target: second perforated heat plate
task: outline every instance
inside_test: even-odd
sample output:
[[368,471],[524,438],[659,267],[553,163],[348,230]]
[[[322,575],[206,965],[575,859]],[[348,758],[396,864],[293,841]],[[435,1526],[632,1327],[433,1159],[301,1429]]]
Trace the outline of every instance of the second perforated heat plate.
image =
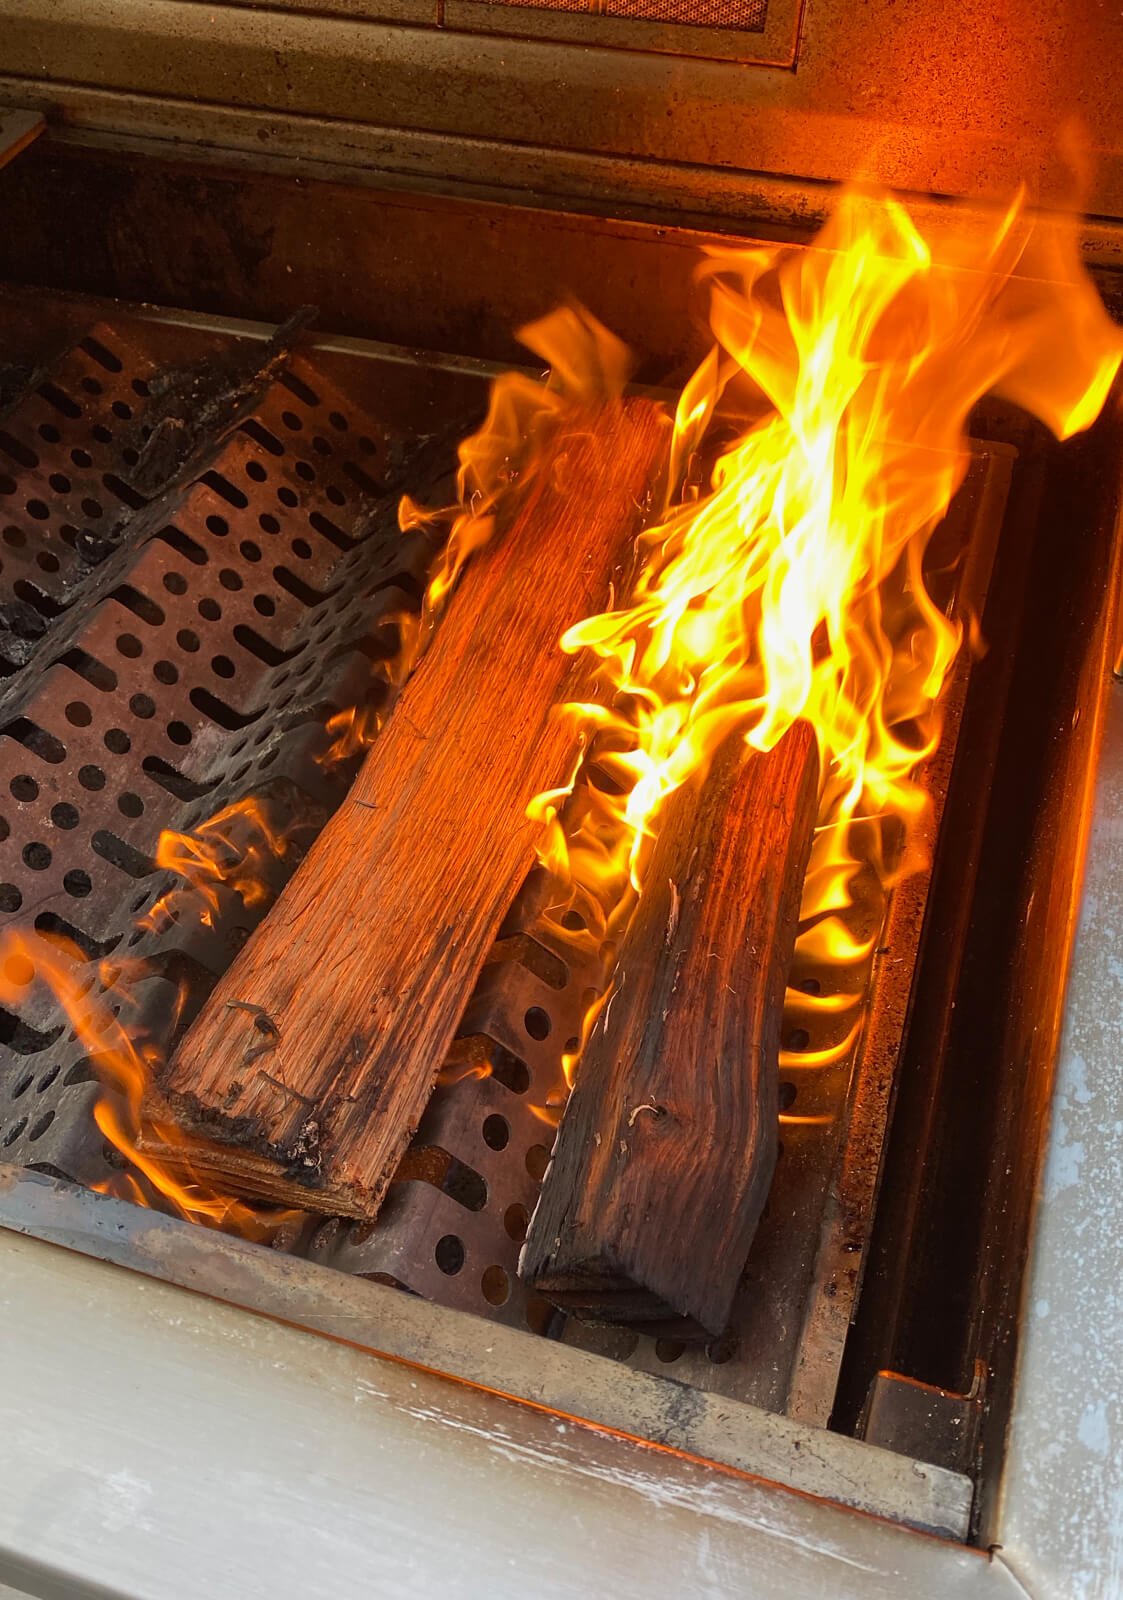
[[[379,694],[375,663],[394,643],[386,619],[418,604],[430,552],[421,536],[402,539],[395,518],[399,487],[444,472],[450,456],[368,417],[330,382],[313,357],[296,356],[263,377],[235,415],[193,441],[181,473],[152,494],[129,483],[151,462],[153,430],[197,422],[200,371],[161,368],[136,324],[98,326],[14,396],[0,430],[0,661],[8,670],[0,691],[0,926],[26,930],[33,957],[39,936],[63,936],[75,950],[78,986],[94,986],[98,960],[144,959],[148,975],[134,986],[148,1031],[165,1046],[172,1019],[184,1023],[237,950],[346,789],[356,762],[328,762],[328,718]],[[97,1134],[90,1116],[97,1089],[84,1047],[43,985],[32,985],[0,1011],[0,1156],[90,1183],[104,1181],[118,1159]],[[269,893],[256,907],[220,887],[217,914],[142,932],[137,922],[175,882],[153,859],[161,830],[187,831],[246,796],[259,800],[286,843],[282,855],[261,857]],[[252,839],[252,824],[238,817],[229,826],[232,849]],[[213,392],[214,356],[201,365]]]

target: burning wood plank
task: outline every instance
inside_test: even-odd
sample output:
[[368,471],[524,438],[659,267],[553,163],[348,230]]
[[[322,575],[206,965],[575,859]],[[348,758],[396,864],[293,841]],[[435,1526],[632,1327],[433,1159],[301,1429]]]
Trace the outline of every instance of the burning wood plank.
[[772,1177],[776,1154],[778,1059],[783,998],[816,813],[817,755],[812,731],[801,723],[768,755],[747,755],[740,739],[725,742],[704,785],[688,784],[668,801],[636,911],[625,934],[610,993],[585,1049],[520,1263],[523,1279],[564,1310],[595,1320],[631,1324],[652,1332],[673,1321],[676,1332],[720,1334],[724,1328]]
[[561,652],[557,642],[566,625],[605,604],[619,560],[628,555],[666,438],[666,419],[646,401],[579,417],[554,443],[508,530],[471,562],[432,647],[409,682],[345,801],[265,921],[214,992],[164,1074],[159,1090],[176,1122],[202,1142],[191,1157],[198,1169],[238,1192],[356,1217],[372,1217],[425,1104],[499,923],[534,859],[535,829],[525,814],[532,797],[567,778],[576,754],[573,726],[555,715],[556,704],[580,693],[587,667]]

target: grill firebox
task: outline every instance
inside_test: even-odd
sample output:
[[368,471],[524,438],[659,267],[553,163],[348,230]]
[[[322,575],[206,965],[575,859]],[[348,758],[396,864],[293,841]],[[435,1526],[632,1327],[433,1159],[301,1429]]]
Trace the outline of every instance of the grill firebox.
[[[92,987],[98,963],[146,962],[140,1022],[167,1052],[266,910],[222,889],[212,927],[182,922],[143,932],[136,924],[176,882],[153,859],[160,829],[186,832],[247,796],[262,800],[290,848],[268,868],[273,898],[345,793],[357,762],[328,761],[331,716],[377,705],[385,691],[378,664],[394,650],[394,615],[418,606],[432,547],[397,534],[398,494],[445,500],[454,444],[482,408],[490,366],[206,318],[9,293],[0,308],[19,358],[2,376],[2,728],[0,908],[8,925],[69,936],[85,955]],[[628,1425],[620,1395],[660,1394],[660,1440],[759,1471],[753,1435],[761,1410],[785,1426],[867,1432],[881,1485],[839,1467],[828,1487],[788,1468],[788,1482],[958,1538],[968,1533],[975,1431],[984,1399],[955,1373],[927,1441],[888,1405],[860,1414],[872,1373],[843,1370],[851,1323],[856,1320],[900,1058],[923,975],[961,964],[969,930],[936,950],[923,932],[954,896],[935,833],[962,840],[978,774],[990,777],[1030,580],[1015,604],[1005,584],[987,627],[993,653],[953,683],[945,741],[928,773],[937,872],[911,880],[894,897],[874,970],[869,1021],[856,1047],[813,1078],[797,1062],[839,1041],[800,1011],[798,992],[815,993],[820,974],[798,971],[785,1031],[784,1110],[826,1119],[783,1129],[781,1162],[728,1335],[701,1347],[570,1323],[521,1288],[515,1266],[553,1135],[537,1114],[561,1083],[560,1054],[576,1035],[591,978],[542,926],[537,880],[525,886],[482,973],[451,1059],[375,1226],[315,1220],[285,1228],[275,1256],[287,1272],[328,1268],[368,1282],[333,1291],[311,1276],[303,1321],[332,1333],[331,1294],[408,1295],[506,1326],[483,1335],[520,1375],[497,1386],[616,1427]],[[98,1089],[84,1048],[38,989],[6,1013],[0,1045],[0,1158],[62,1184],[112,1185],[122,1168],[91,1120]],[[974,463],[934,552],[947,583],[981,610],[993,562],[1008,575],[1012,527],[1035,527],[1051,497],[1051,450],[1019,419],[995,406],[978,416]],[[217,1283],[253,1271],[244,1247],[201,1236],[183,1245],[168,1223],[168,1258],[143,1269],[197,1280],[211,1251]],[[20,1186],[2,1214],[12,1224],[50,1233],[47,1197],[79,1233],[74,1197],[41,1183]],[[568,1385],[564,1405],[530,1378],[550,1351]],[[90,1201],[127,1236],[151,1219],[114,1201]],[[670,1416],[683,1385],[707,1422],[704,1437]],[[399,1354],[426,1363],[426,1337],[410,1311]],[[266,1288],[234,1297],[287,1317]],[[434,1362],[457,1372],[452,1323]],[[101,1223],[90,1223],[87,1245],[110,1256]],[[617,1373],[611,1404],[589,1374]],[[492,1381],[465,1356],[461,1376]],[[852,1441],[824,1432],[826,1452]]]
[[[940,604],[980,615],[945,693],[946,734],[922,778],[933,802],[926,870],[903,881],[854,933],[877,939],[857,1042],[828,1007],[844,976],[797,963],[782,1024],[780,1160],[725,1337],[694,1342],[570,1320],[525,1289],[516,1266],[550,1155],[562,1070],[598,976],[553,935],[539,873],[523,885],[483,966],[437,1086],[374,1223],[297,1213],[263,1243],[179,1220],[94,1120],[127,1105],[20,953],[0,952],[0,1361],[10,1392],[0,1470],[0,1591],[32,1595],[385,1597],[726,1595],[1113,1600],[1119,1580],[1120,1315],[1123,839],[1123,408],[1118,380],[1097,424],[1061,445],[1014,406],[985,399],[970,417],[974,462],[928,556]],[[437,541],[397,531],[397,500],[452,501],[455,445],[485,412],[491,378],[526,358],[515,331],[575,299],[635,353],[635,385],[676,397],[709,346],[696,265],[708,247],[785,241],[812,251],[838,185],[859,174],[901,199],[923,235],[992,222],[972,198],[1026,191],[1040,221],[1072,205],[1072,122],[1084,129],[1079,252],[1110,311],[1123,321],[1123,144],[1113,7],[970,9],[957,21],[921,0],[256,0],[0,0],[0,813],[0,931],[61,962],[78,990],[115,1011],[164,1058],[206,1005],[348,794],[362,756],[339,733],[383,711],[399,616],[418,610]],[[216,880],[205,920],[157,855],[164,829],[189,837],[218,817],[207,848],[254,853],[260,898]],[[251,1053],[260,1011],[229,1031]]]

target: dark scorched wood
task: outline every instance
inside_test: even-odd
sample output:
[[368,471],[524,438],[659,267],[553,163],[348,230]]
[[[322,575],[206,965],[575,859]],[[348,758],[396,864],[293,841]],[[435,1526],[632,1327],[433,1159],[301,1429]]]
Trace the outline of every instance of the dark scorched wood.
[[816,813],[818,757],[810,728],[797,724],[770,754],[747,753],[741,740],[726,741],[704,784],[684,787],[669,801],[644,879],[643,893],[621,945],[610,994],[584,1051],[519,1266],[524,1281],[562,1308],[587,1319],[627,1324],[652,1332],[719,1335],[724,1329],[771,1180],[776,1156],[778,1060],[783,1001]]

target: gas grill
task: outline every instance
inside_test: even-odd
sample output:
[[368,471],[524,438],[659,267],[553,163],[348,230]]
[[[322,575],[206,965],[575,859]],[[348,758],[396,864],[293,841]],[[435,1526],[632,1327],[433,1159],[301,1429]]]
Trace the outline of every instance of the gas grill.
[[[980,613],[987,651],[965,656],[947,694],[944,741],[922,774],[932,805],[929,867],[895,889],[874,961],[867,1026],[847,1045],[848,1021],[800,1009],[824,976],[809,965],[792,971],[781,1058],[781,1158],[728,1331],[703,1342],[579,1323],[524,1288],[517,1263],[554,1139],[548,1119],[597,977],[543,919],[543,877],[527,879],[485,964],[432,1098],[375,1222],[294,1215],[265,1246],[165,1216],[97,1122],[98,1073],[63,1010],[10,958],[0,1028],[0,1248],[6,1257],[8,1334],[59,1392],[41,1427],[17,1421],[18,1457],[57,1513],[0,1515],[0,1579],[28,1593],[179,1593],[174,1543],[196,1541],[208,1509],[185,1476],[240,1471],[215,1549],[253,1553],[227,1580],[193,1549],[181,1582],[232,1593],[481,1593],[649,1587],[658,1568],[675,1593],[887,1594],[1113,1594],[1119,1306],[1087,1293],[1112,1267],[1113,889],[1121,443],[1116,402],[1087,436],[1060,446],[1012,406],[986,400],[972,416],[972,465],[931,550],[942,593]],[[483,415],[490,379],[517,360],[514,329],[568,293],[632,343],[647,392],[671,396],[701,349],[690,271],[709,238],[806,239],[861,127],[851,90],[814,112],[804,99],[843,32],[841,9],[762,4],[535,5],[479,0],[290,6],[129,4],[48,17],[36,0],[0,0],[0,95],[9,100],[0,283],[0,920],[28,941],[69,940],[83,989],[130,973],[129,1027],[168,1056],[343,799],[364,754],[338,728],[380,716],[400,619],[419,610],[438,535],[397,527],[401,493],[437,506],[452,496],[456,444]],[[262,856],[260,896],[218,882],[207,918],[179,918],[161,833],[191,834],[217,816],[232,858],[251,846],[257,806],[283,846]],[[993,178],[982,131],[946,148],[917,126],[876,175],[903,188],[979,191]],[[245,1424],[266,1451],[216,1433],[210,1450],[190,1415],[191,1366],[216,1365],[199,1412],[213,1430],[236,1389],[234,1346],[261,1371],[246,1381]],[[1107,158],[1085,247],[1114,306],[1122,202]],[[169,1411],[108,1423],[105,1397],[82,1402],[99,1352],[111,1391],[152,1354],[146,1407],[167,1387]],[[111,1464],[68,1530],[58,1442],[66,1419],[80,1454]],[[361,1514],[360,1460],[396,1556],[380,1567],[338,1520]],[[268,1461],[289,1511],[324,1530],[303,1549],[245,1489]],[[307,1462],[321,1390],[326,1428],[386,1427],[386,1459],[333,1434],[324,1475]],[[1029,98],[1010,148],[1045,173],[1044,106]],[[270,1418],[269,1364],[295,1418],[299,1461],[285,1461]],[[429,1540],[428,1459],[447,1499],[446,1546]],[[461,1472],[496,1495],[479,1525],[453,1489]],[[87,1348],[72,1370],[45,1330],[61,1316]],[[463,76],[424,117],[411,82],[432,91],[443,61]],[[381,121],[355,108],[353,71],[378,88]],[[119,1550],[88,1551],[90,1514],[116,1530]],[[170,1426],[185,1457],[166,1473],[153,1446]],[[677,142],[640,112],[670,104]],[[836,123],[847,134],[830,156],[811,136]],[[732,153],[746,129],[762,178]],[[1094,816],[1081,932],[1077,889]],[[773,142],[788,127],[798,184]],[[1044,24],[1025,39],[1026,62],[1047,48]],[[829,1070],[802,1076],[799,1058],[827,1055]]]

